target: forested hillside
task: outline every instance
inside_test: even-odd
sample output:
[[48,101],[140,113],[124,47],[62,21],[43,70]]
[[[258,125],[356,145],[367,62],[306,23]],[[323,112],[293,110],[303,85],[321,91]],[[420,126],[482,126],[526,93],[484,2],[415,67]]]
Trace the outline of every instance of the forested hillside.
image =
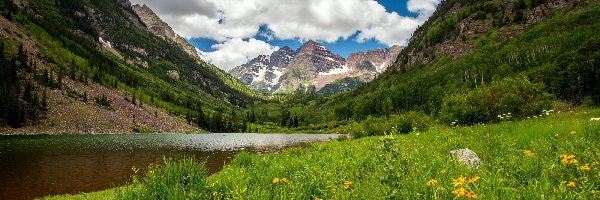
[[[141,127],[142,131],[169,131],[169,129],[154,128],[160,123],[159,114],[166,113],[171,117],[183,119],[206,130],[219,132],[228,131],[241,131],[242,121],[234,114],[256,99],[265,99],[262,95],[246,87],[240,82],[221,70],[197,58],[186,53],[184,49],[174,43],[153,35],[140,20],[127,0],[90,1],[78,0],[29,0],[27,1],[3,1],[0,5],[2,16],[2,33],[1,37],[3,81],[2,92],[11,98],[3,99],[2,121],[11,127],[36,126],[38,120],[55,117],[55,112],[43,114],[47,107],[69,108],[76,104],[82,104],[86,109],[109,108],[103,110],[114,111],[101,114],[106,118],[115,114],[137,126],[141,115],[151,118],[153,114],[156,120],[150,120]],[[72,115],[83,114],[81,110],[63,110],[60,114]],[[69,105],[52,101],[64,97]],[[74,126],[78,121],[60,120],[70,124],[66,125]],[[130,132],[130,127],[125,127],[116,132]],[[52,93],[51,103],[47,104],[47,93]],[[123,101],[139,107],[123,105]],[[92,89],[100,86],[102,92]],[[19,118],[18,123],[13,121],[13,117]],[[146,110],[144,114],[135,110]],[[108,121],[124,121],[121,119]],[[14,112],[22,113],[15,116]]]
[[477,1],[467,0],[449,0],[441,3],[434,15],[415,32],[408,45],[400,54],[393,68],[380,76],[372,82],[364,84],[355,90],[326,98],[308,94],[290,101],[280,109],[300,118],[300,128],[295,130],[315,130],[349,125],[339,131],[366,134],[380,134],[386,131],[383,127],[403,126],[405,131],[427,127],[423,123],[434,121],[456,125],[467,125],[528,118],[546,114],[557,108],[567,108],[571,105],[598,105],[600,101],[600,38],[597,34],[600,30],[600,5],[596,0],[580,1],[548,0],[544,1],[504,0]]

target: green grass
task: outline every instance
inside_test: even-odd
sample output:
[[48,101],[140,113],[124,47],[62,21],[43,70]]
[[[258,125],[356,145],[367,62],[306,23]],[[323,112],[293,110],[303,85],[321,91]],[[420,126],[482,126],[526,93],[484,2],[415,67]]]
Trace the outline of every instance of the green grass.
[[[425,132],[413,132],[407,135],[394,135],[370,137],[346,141],[334,141],[302,148],[292,149],[277,154],[257,155],[242,153],[220,172],[201,180],[195,186],[187,186],[184,176],[191,173],[198,174],[203,168],[201,163],[188,159],[180,161],[168,161],[144,179],[135,179],[131,185],[103,192],[104,196],[90,194],[90,199],[101,198],[137,199],[144,197],[163,199],[189,199],[190,192],[196,197],[216,199],[364,199],[453,199],[452,190],[459,188],[452,185],[452,181],[462,176],[469,178],[479,176],[479,180],[462,187],[477,194],[480,199],[596,199],[600,197],[600,169],[598,151],[600,136],[600,122],[590,122],[590,118],[600,116],[600,109],[556,114],[547,117],[522,121],[469,127],[434,127]],[[476,152],[483,161],[483,165],[477,169],[469,169],[450,159],[449,150],[468,148]],[[562,154],[573,154],[580,164],[561,165]],[[274,178],[286,178],[287,182],[271,183]],[[432,187],[425,184],[433,178],[439,183]],[[531,150],[534,154],[531,158],[525,154],[524,150]],[[586,164],[590,164],[591,171],[580,170]],[[577,186],[570,188],[565,186],[572,180]],[[350,181],[349,189],[344,189],[344,181]],[[70,198],[63,196],[55,199]],[[83,198],[79,195],[73,198]]]

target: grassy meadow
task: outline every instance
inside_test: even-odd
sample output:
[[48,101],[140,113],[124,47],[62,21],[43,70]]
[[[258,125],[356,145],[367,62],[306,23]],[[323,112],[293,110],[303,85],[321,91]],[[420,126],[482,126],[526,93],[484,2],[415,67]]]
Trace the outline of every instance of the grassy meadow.
[[[473,198],[490,199],[600,199],[600,167],[599,163],[600,121],[589,120],[600,115],[600,109],[553,114],[549,116],[515,122],[503,122],[498,124],[461,127],[435,126],[424,132],[369,137],[311,145],[307,147],[287,150],[281,153],[258,155],[243,153],[237,155],[233,162],[217,173],[206,177],[202,163],[192,158],[174,161],[168,160],[160,166],[151,166],[143,178],[134,177],[130,185],[100,192],[70,196],[49,197],[48,199],[343,199],[465,199]],[[477,153],[483,162],[479,168],[471,169],[459,164],[450,157],[449,150],[468,148]]]

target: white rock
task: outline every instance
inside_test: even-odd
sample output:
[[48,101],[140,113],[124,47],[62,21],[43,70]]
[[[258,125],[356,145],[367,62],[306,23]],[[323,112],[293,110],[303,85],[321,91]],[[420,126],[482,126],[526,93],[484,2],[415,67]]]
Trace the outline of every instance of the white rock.
[[450,151],[451,158],[466,166],[469,168],[472,168],[477,169],[482,163],[481,159],[478,157],[476,153],[471,150],[467,148],[463,149],[459,149]]

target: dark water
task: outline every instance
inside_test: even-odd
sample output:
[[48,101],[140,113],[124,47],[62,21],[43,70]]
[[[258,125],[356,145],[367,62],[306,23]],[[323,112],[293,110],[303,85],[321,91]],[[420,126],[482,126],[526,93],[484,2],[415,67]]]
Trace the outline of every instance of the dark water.
[[165,135],[161,134],[151,135],[88,135],[54,136],[0,136],[0,199],[29,199],[51,195],[98,191],[112,187],[126,184],[133,174],[132,166],[143,170],[151,163],[160,163],[164,157],[180,158],[186,155],[192,155],[200,159],[206,159],[209,173],[213,173],[219,170],[232,159],[235,154],[242,150],[259,153],[277,151],[292,146],[299,146],[309,142],[325,141],[336,138],[338,135],[284,134],[234,134]]

